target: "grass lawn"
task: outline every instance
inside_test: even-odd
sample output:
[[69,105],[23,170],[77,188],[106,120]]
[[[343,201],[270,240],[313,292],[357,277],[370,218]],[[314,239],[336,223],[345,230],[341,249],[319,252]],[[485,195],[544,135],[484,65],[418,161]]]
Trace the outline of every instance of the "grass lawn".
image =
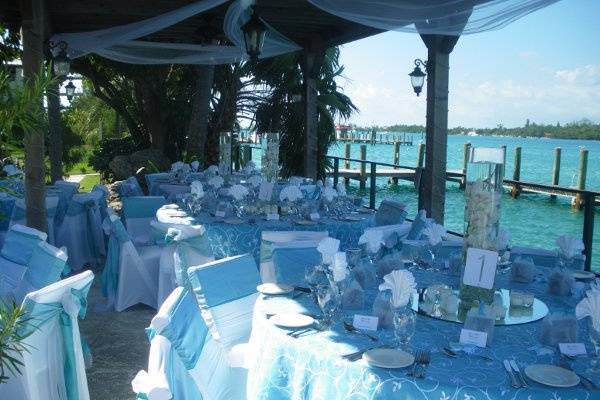
[[100,176],[98,173],[97,175],[93,175],[85,176],[80,183],[80,186],[79,191],[82,192],[89,192],[92,190],[93,186],[100,183]]
[[82,161],[78,163],[77,163],[70,168],[69,170],[65,171],[65,175],[71,175],[88,174],[97,172],[85,161]]

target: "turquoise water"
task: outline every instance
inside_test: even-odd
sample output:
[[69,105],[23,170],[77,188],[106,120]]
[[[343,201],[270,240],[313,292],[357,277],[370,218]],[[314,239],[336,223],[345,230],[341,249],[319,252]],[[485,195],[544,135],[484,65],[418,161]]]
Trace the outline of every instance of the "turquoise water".
[[[562,152],[560,182],[560,186],[574,186],[576,181],[580,147],[584,146],[589,150],[587,178],[586,183],[589,190],[600,191],[600,141],[497,137],[451,135],[448,139],[448,169],[462,169],[464,143],[469,142],[474,146],[496,147],[507,145],[506,177],[512,178],[514,151],[515,146],[521,146],[521,180],[531,182],[550,184],[554,153],[554,147],[562,147]],[[502,200],[502,225],[511,232],[513,244],[536,246],[550,249],[555,248],[554,239],[562,233],[580,237],[583,229],[583,213],[570,208],[570,198],[561,197],[552,201],[549,196],[528,194],[514,200],[507,193]],[[387,198],[394,198],[408,204],[412,215],[416,212],[417,202],[416,190],[411,182],[401,182],[397,185],[389,185],[386,178],[377,178],[377,201]],[[451,230],[463,232],[464,195],[456,183],[448,182],[445,212],[445,225]],[[393,145],[376,144],[367,146],[367,159],[393,163]],[[600,207],[596,207],[595,233],[593,249],[592,268],[600,271]],[[415,139],[415,146],[401,146],[400,165],[416,166],[418,140],[421,135],[413,135]],[[344,157],[344,143],[338,143],[330,148],[329,154]],[[351,158],[359,158],[359,144],[351,144]],[[353,188],[357,187],[358,183],[352,183]]]

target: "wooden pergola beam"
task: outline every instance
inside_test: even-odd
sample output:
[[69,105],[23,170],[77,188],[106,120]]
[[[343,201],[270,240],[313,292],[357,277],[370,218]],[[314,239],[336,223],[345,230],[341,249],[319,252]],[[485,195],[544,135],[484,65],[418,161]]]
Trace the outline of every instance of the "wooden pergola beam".
[[318,172],[318,134],[317,91],[316,80],[319,76],[324,57],[325,50],[315,46],[311,46],[303,50],[303,54],[301,67],[304,79],[303,96],[303,100],[305,116],[304,159],[304,176],[311,178],[316,179]]

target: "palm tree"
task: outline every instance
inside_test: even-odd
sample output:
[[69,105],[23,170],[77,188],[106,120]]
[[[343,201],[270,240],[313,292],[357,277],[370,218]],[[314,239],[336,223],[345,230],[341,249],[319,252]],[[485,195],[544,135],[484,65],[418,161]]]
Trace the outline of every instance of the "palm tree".
[[[253,70],[257,84],[271,88],[270,92],[257,106],[255,118],[257,132],[281,132],[280,158],[283,176],[302,175],[304,168],[304,140],[305,124],[304,109],[301,97],[303,86],[303,76],[300,68],[301,54],[293,53],[258,62]],[[335,140],[335,118],[348,119],[357,109],[348,96],[344,94],[336,82],[336,78],[342,76],[344,69],[339,60],[340,50],[335,47],[327,50],[317,79],[318,149],[318,177],[323,178],[329,165],[326,156],[328,148]]]

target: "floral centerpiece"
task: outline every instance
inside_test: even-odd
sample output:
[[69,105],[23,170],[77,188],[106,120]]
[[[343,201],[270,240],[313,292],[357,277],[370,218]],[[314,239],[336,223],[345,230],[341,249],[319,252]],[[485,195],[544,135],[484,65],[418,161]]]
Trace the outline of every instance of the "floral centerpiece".
[[174,163],[173,163],[171,167],[171,174],[176,182],[182,183],[185,182],[187,177],[191,170],[190,165],[179,161]]
[[300,211],[300,202],[303,198],[304,195],[299,187],[295,185],[287,185],[281,190],[280,195],[280,200],[282,203],[282,211],[285,207],[285,211],[290,214],[297,215]]
[[[497,251],[500,219],[502,189],[504,169],[505,150],[501,148],[491,148],[473,147],[471,151],[467,168],[465,195],[465,211],[464,218],[465,224],[464,253],[463,260],[466,264],[467,249],[474,248],[493,251]],[[469,308],[474,300],[483,301],[489,304],[493,303],[494,288],[489,289],[467,285],[463,283],[463,277],[461,277],[460,297],[464,306]]]

